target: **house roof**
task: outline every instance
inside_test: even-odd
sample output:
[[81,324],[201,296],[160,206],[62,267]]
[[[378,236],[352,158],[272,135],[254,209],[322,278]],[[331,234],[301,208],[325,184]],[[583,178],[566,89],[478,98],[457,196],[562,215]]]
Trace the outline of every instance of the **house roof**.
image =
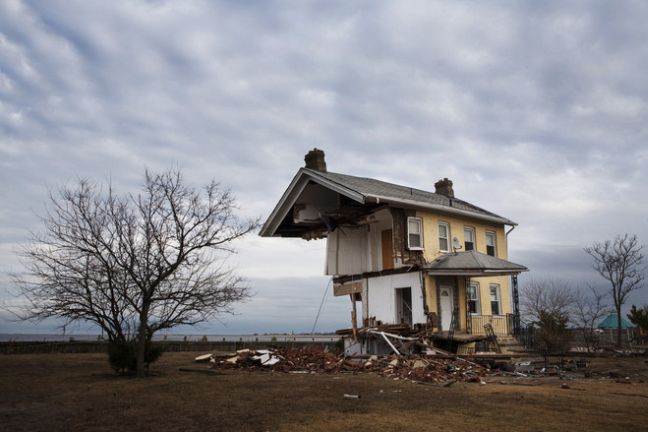
[[469,217],[490,222],[515,226],[517,223],[460,199],[391,183],[375,179],[330,172],[324,172],[308,168],[301,168],[297,173],[275,208],[260,231],[261,236],[272,236],[276,234],[276,230],[307,184],[312,181],[330,189],[359,203],[368,205],[387,204],[405,208],[425,209]]
[[[610,313],[604,320],[599,323],[598,328],[603,329],[617,329],[617,313]],[[630,323],[627,319],[621,317],[621,325],[622,329],[634,328],[634,325]]]
[[472,250],[445,254],[426,264],[423,268],[429,273],[439,275],[485,276],[515,274],[528,271],[528,267]]

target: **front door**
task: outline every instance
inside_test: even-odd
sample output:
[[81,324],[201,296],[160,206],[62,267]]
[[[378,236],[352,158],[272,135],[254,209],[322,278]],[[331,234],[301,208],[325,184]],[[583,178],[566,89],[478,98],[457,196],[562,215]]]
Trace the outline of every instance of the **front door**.
[[453,288],[449,286],[440,286],[440,298],[439,307],[441,318],[441,330],[449,330],[451,325],[452,318],[453,304]]

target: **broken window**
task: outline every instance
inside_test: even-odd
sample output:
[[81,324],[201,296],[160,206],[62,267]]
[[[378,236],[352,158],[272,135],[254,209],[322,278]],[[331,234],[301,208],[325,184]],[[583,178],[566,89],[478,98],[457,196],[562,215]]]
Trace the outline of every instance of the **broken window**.
[[496,234],[493,232],[486,232],[486,251],[488,255],[492,256],[496,256]]
[[501,315],[500,298],[500,288],[499,284],[491,284],[490,287],[491,315]]
[[416,250],[423,249],[422,219],[414,217],[408,217],[408,248]]
[[471,282],[468,287],[468,303],[469,313],[474,315],[480,314],[480,307],[479,284],[476,282]]
[[474,246],[475,232],[473,228],[471,227],[464,227],[464,249],[465,251],[469,251],[474,250]]
[[449,236],[450,236],[448,223],[443,222],[439,222],[438,227],[439,250],[443,252],[449,252]]

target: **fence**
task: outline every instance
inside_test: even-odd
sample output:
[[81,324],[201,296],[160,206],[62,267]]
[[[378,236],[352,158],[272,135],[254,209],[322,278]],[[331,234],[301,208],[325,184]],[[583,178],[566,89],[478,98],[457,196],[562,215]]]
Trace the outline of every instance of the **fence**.
[[484,335],[485,333],[484,324],[491,324],[496,335],[499,336],[507,336],[511,335],[513,324],[513,314],[508,314],[503,316],[481,315],[471,315],[471,333],[477,335]]
[[[153,341],[153,345],[162,346],[165,352],[175,352],[192,351],[196,352],[209,351],[234,351],[246,348],[258,349],[270,347],[283,347],[296,348],[308,346],[319,346],[333,348],[339,341],[319,341],[297,340],[295,341],[218,341],[208,342],[195,341],[191,342],[177,341]],[[0,342],[0,354],[21,354],[44,353],[102,353],[107,351],[107,342],[103,341],[75,342],[13,342]]]

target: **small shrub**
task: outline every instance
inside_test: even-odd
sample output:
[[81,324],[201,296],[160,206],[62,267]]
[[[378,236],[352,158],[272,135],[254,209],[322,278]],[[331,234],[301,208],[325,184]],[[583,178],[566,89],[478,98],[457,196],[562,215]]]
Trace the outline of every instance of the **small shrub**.
[[[135,341],[129,342],[120,342],[110,343],[108,346],[108,360],[111,367],[117,374],[129,374],[136,371],[137,363],[136,357],[137,349]],[[163,348],[160,346],[154,346],[149,342],[146,347],[145,358],[145,363],[147,370],[151,363],[153,363],[159,359],[163,352]]]

